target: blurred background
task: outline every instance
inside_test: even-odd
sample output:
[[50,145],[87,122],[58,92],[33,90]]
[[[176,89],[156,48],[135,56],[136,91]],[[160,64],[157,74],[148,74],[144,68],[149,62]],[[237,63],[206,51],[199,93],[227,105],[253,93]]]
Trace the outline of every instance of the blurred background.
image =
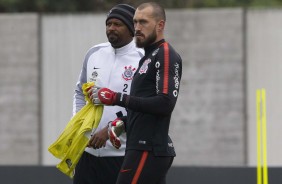
[[[282,125],[281,121],[282,91],[282,0],[158,0],[166,9],[167,19],[165,34],[166,40],[173,45],[183,59],[183,73],[179,98],[171,120],[170,133],[173,140],[177,155],[173,164],[173,168],[206,167],[218,168],[223,167],[254,168],[257,162],[256,151],[256,89],[266,88],[268,165],[272,168],[282,168]],[[121,3],[126,3],[136,7],[144,1],[140,0],[32,0],[0,0],[0,159],[0,169],[33,166],[37,168],[53,168],[58,162],[48,151],[48,146],[56,140],[72,116],[72,99],[76,82],[87,50],[94,45],[107,41],[105,33],[105,21],[107,12],[115,5]]]

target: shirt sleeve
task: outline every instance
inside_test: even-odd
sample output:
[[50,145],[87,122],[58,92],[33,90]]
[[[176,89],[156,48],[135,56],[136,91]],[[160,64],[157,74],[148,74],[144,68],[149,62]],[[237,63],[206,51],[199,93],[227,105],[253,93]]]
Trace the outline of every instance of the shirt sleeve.
[[81,109],[85,106],[86,103],[84,95],[82,89],[82,85],[87,82],[87,63],[88,57],[86,57],[83,64],[82,68],[80,72],[79,78],[76,84],[76,87],[74,91],[73,102],[73,116]]
[[139,97],[129,96],[127,107],[132,110],[146,113],[159,114],[163,114],[165,115],[172,112],[176,103],[179,91],[180,83],[182,72],[182,61],[179,55],[170,47],[168,43],[165,42],[160,48],[156,59],[155,66],[156,88],[156,96],[148,97]]

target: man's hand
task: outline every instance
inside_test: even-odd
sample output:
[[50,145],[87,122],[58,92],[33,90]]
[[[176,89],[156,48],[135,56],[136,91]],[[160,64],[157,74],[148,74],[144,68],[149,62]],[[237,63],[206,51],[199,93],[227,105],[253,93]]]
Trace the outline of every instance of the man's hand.
[[117,149],[119,149],[121,145],[121,143],[119,137],[125,130],[124,122],[119,118],[117,118],[109,124],[108,135],[111,142],[113,146]]
[[108,127],[106,127],[101,130],[97,132],[93,135],[91,137],[89,141],[87,146],[89,147],[93,147],[93,149],[98,149],[102,147],[105,147],[106,143],[106,142],[108,139]]
[[98,104],[113,105],[116,100],[116,95],[117,93],[107,88],[101,88],[97,86],[92,86],[88,91],[88,96],[90,100],[91,100],[93,104]]

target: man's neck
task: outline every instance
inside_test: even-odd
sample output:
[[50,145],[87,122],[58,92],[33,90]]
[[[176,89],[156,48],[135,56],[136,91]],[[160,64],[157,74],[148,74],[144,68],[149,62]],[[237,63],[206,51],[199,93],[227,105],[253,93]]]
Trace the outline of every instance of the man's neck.
[[132,42],[133,38],[131,38],[127,40],[126,39],[125,43],[123,43],[119,45],[115,45],[111,44],[114,49],[118,49],[123,47],[127,45],[131,42]]
[[165,42],[165,41],[166,40],[162,39],[160,40],[159,40],[144,48],[145,50],[145,55],[149,54],[150,53],[158,47],[160,47],[158,46]]

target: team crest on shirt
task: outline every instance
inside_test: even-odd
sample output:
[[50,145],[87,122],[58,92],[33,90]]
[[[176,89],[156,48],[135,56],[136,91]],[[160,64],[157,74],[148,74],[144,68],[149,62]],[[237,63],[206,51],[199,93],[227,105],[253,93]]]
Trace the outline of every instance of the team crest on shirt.
[[146,59],[142,65],[139,71],[140,74],[146,73],[148,69],[148,65],[151,61],[150,57],[149,59]]
[[134,73],[136,69],[137,68],[135,68],[130,65],[131,66],[126,67],[128,66],[123,67],[125,68],[125,70],[122,75],[123,79],[127,80],[126,81],[134,79],[133,78]]

